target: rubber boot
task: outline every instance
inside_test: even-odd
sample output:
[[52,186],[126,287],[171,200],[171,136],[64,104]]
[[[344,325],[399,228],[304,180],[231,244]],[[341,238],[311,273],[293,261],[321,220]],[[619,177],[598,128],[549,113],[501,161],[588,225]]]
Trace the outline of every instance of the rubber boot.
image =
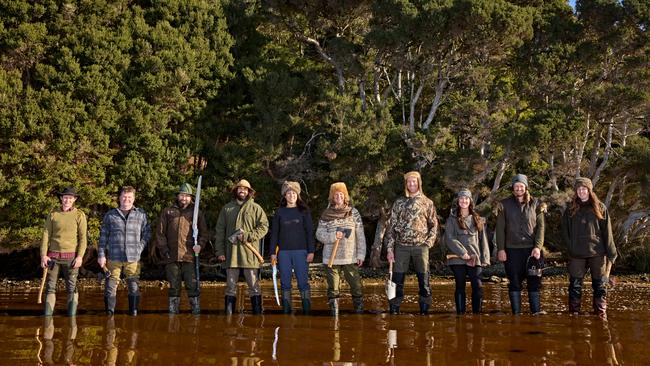
[[427,315],[428,313],[429,308],[429,304],[424,302],[419,302],[420,314],[421,315]]
[[456,314],[459,315],[465,314],[466,310],[466,293],[464,292],[455,292],[455,296]]
[[262,313],[262,302],[261,295],[256,295],[250,297],[252,309],[252,314],[257,315],[258,315]]
[[114,315],[115,308],[116,304],[116,297],[114,296],[104,296],[105,309],[106,313],[110,316]]
[[311,310],[311,297],[310,290],[305,290],[300,292],[303,311],[303,315],[309,315]]
[[475,314],[479,314],[483,311],[482,310],[483,290],[484,289],[480,288],[475,291],[472,291],[471,299],[472,301],[472,313]]
[[56,299],[56,294],[54,293],[49,293],[45,295],[44,310],[44,315],[47,316],[52,316],[54,312]]
[[201,311],[200,308],[200,297],[198,296],[194,297],[189,297],[189,302],[191,309],[191,313],[194,315],[199,315]]
[[179,314],[180,302],[180,297],[170,297],[168,298],[169,302],[169,306],[168,308],[169,314]]
[[290,289],[288,290],[282,290],[282,301],[281,299],[282,305],[282,310],[283,314],[291,314],[292,312],[291,295],[291,291]]
[[138,315],[138,311],[140,299],[140,295],[128,295],[129,307],[129,315],[133,316],[137,316]]
[[400,314],[400,305],[392,303],[389,303],[389,313],[392,315],[396,315]]
[[226,315],[232,315],[235,309],[236,300],[236,296],[232,296],[226,295],[225,298],[225,303],[224,310]]
[[68,316],[72,317],[76,316],[78,304],[78,300],[79,294],[75,292],[71,294],[68,294],[67,305]]
[[582,288],[582,279],[576,278],[571,277],[569,281],[569,291],[568,289],[569,295],[568,304],[570,313],[576,314],[580,313],[581,306]]
[[593,296],[593,309],[595,314],[604,319],[606,319],[606,311],[607,307],[605,283],[600,279],[592,280]]
[[363,314],[364,310],[363,301],[363,297],[354,297],[352,298],[353,302],[354,312],[357,314]]
[[521,313],[521,292],[519,291],[510,291],[509,293],[509,297],[511,305],[512,315],[517,315]]
[[540,313],[541,312],[540,297],[540,292],[536,291],[538,292],[528,292],[529,305],[530,307],[531,314],[536,315]]
[[331,298],[328,303],[330,310],[332,316],[337,317],[339,314],[339,299],[337,298]]
[[607,302],[605,296],[598,297],[594,296],[593,301],[593,305],[594,313],[600,317],[604,319],[606,319]]

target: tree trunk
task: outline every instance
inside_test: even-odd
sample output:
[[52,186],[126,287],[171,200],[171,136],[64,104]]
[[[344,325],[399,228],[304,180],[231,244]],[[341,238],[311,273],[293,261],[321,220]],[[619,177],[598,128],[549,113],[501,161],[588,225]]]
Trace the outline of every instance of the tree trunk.
[[594,132],[593,139],[593,143],[592,150],[590,156],[590,163],[589,168],[585,176],[589,177],[593,177],[596,171],[598,164],[598,158],[600,154],[600,142],[602,135],[602,128],[600,124],[597,124]]
[[427,130],[435,117],[437,110],[442,103],[442,99],[444,94],[445,89],[448,83],[448,77],[442,75],[441,69],[438,73],[438,78],[435,90],[435,95],[428,115],[422,127],[425,130]]
[[413,90],[415,83],[415,79],[411,84],[411,97],[409,109],[409,131],[412,135],[415,131],[415,108],[420,97],[424,86],[424,82],[421,82],[414,95]]
[[508,164],[508,158],[506,155],[501,161],[498,166],[497,174],[496,174],[494,183],[492,188],[491,193],[492,194],[496,193],[500,186],[500,183],[507,168]]
[[578,146],[578,150],[576,151],[575,162],[576,167],[574,177],[577,178],[581,176],[581,164],[586,146],[588,142],[590,133],[590,114],[587,114],[586,126],[582,141],[580,142],[576,141],[576,145]]
[[612,148],[613,123],[613,117],[608,126],[607,132],[607,136],[605,150],[603,156],[603,158],[601,162],[594,173],[592,180],[593,185],[596,186],[600,178],[600,174],[607,164]]

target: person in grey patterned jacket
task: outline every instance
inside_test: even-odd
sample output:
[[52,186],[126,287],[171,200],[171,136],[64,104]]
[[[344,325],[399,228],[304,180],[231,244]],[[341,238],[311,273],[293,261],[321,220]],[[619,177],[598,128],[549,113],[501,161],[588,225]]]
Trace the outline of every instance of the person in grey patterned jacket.
[[393,204],[387,226],[386,235],[387,258],[389,262],[395,262],[392,280],[396,285],[396,297],[389,301],[390,314],[398,314],[404,295],[403,286],[406,273],[412,260],[417,275],[419,287],[419,300],[420,314],[427,315],[431,302],[431,294],[429,282],[429,250],[436,242],[438,223],[435,206],[431,200],[425,196],[422,190],[422,180],[419,172],[414,171],[404,174],[405,195],[397,199]]
[[117,287],[122,271],[126,275],[128,287],[129,315],[137,315],[140,296],[139,290],[140,258],[146,244],[149,240],[151,235],[150,228],[145,211],[133,205],[136,191],[132,186],[125,186],[120,190],[119,199],[119,208],[112,209],[105,214],[100,233],[98,253],[98,264],[104,270],[110,272],[110,277],[106,280],[104,300],[107,314],[114,314]]
[[[355,313],[363,313],[363,290],[359,269],[363,264],[366,254],[366,243],[361,216],[356,208],[352,207],[346,185],[342,181],[331,184],[328,201],[328,206],[321,216],[316,233],[317,240],[323,244],[323,263],[325,267],[328,286],[327,294],[332,315],[337,316],[339,311],[339,291],[341,274],[349,284]],[[338,244],[337,250],[333,254],[337,240]],[[331,267],[327,264],[332,263]]]

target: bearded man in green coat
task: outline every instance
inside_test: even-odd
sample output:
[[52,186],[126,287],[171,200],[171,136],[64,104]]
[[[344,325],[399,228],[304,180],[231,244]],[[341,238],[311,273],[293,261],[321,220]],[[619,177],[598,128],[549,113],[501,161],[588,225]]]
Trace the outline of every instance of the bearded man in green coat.
[[262,310],[262,302],[261,291],[258,279],[258,272],[262,263],[258,257],[260,250],[260,240],[264,238],[268,230],[268,221],[265,213],[261,206],[254,202],[255,191],[247,180],[241,179],[232,190],[233,199],[221,209],[217,220],[215,242],[215,253],[219,261],[225,261],[227,278],[227,286],[225,294],[225,313],[228,315],[232,314],[236,303],[237,285],[240,271],[244,273],[249,291],[253,314],[260,314]]

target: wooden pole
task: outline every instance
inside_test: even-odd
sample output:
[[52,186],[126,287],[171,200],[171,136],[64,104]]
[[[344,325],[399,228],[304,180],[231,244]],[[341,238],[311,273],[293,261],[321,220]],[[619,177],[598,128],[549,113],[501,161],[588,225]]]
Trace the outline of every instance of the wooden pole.
[[334,259],[338,250],[340,239],[336,239],[335,244],[334,242],[334,247],[333,249],[328,263],[328,267],[331,268],[332,268]]
[[37,304],[41,304],[42,302],[42,295],[44,288],[48,271],[49,267],[50,266],[46,266],[43,270],[43,272],[37,299]]

